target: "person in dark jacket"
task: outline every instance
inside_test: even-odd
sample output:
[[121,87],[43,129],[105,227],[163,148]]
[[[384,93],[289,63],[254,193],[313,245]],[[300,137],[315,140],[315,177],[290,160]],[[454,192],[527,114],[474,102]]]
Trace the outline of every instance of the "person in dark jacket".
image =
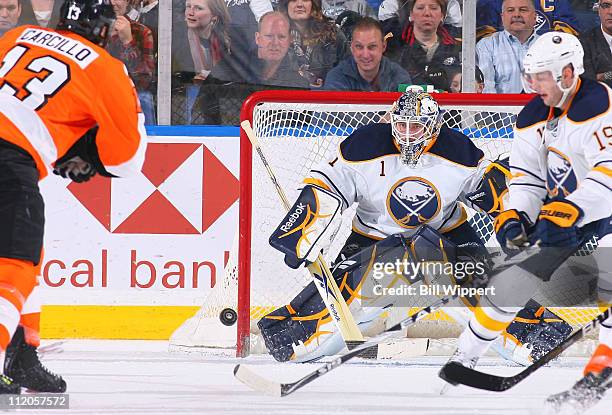
[[308,82],[302,78],[293,64],[288,53],[292,38],[291,37],[289,21],[285,15],[279,12],[270,12],[263,15],[259,22],[259,29],[255,36],[255,42],[258,48],[258,61],[256,65],[256,71],[251,83],[265,85],[308,88]]
[[389,51],[387,56],[398,63],[409,72],[414,84],[427,84],[427,68],[431,65],[452,65],[460,63],[461,46],[450,34],[443,24],[445,14],[446,16],[448,0],[409,0],[410,19],[402,31],[399,45],[395,42],[396,46]]
[[608,86],[612,87],[612,45],[612,0],[601,0],[598,4],[599,6],[598,11],[601,22],[601,26],[595,28],[581,36],[580,38],[584,51],[584,75],[585,77],[605,82]]
[[353,28],[351,39],[351,51],[352,55],[344,60],[327,74],[324,85],[324,89],[333,90],[374,91],[398,91],[398,84],[412,84],[410,75],[398,64],[383,56],[386,47],[386,43],[383,37],[383,31],[381,23],[374,19],[367,17],[359,20]]
[[300,73],[309,83],[311,87],[317,88],[322,86],[326,75],[334,66],[348,55],[346,38],[341,30],[336,26],[335,22],[324,16],[322,12],[321,0],[279,0],[278,9],[288,17],[290,22],[292,39],[290,54],[298,66]]

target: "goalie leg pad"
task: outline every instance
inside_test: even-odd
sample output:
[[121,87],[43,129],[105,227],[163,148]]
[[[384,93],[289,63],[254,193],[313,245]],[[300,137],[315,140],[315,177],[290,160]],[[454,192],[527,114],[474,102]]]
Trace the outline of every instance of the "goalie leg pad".
[[338,222],[333,220],[341,213],[342,200],[337,194],[317,186],[308,184],[304,187],[293,206],[289,210],[287,214],[270,237],[269,242],[271,246],[285,254],[285,262],[290,267],[296,269],[306,261],[311,263],[315,261],[321,251],[328,247],[335,233],[336,229],[333,225]]
[[[331,319],[323,301],[312,281],[286,306],[282,307],[263,317],[258,323],[267,348],[275,359],[282,362],[295,359],[314,350],[333,334],[336,328]],[[353,272],[361,268],[366,269],[355,258],[362,258],[358,254],[377,241],[353,232],[347,240],[333,268],[333,275],[341,289],[344,298],[350,304],[353,291],[360,284],[363,273]]]

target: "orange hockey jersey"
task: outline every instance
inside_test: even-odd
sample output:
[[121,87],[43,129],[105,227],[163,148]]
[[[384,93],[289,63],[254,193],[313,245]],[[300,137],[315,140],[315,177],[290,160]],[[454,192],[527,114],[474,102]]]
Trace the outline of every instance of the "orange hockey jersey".
[[107,171],[117,176],[125,176],[139,172],[143,164],[146,142],[143,116],[134,86],[123,63],[110,56],[105,50],[72,32],[52,30],[34,26],[21,26],[6,33],[0,40],[0,138],[20,146],[32,155],[40,172],[41,179],[47,175],[49,167],[71,147],[86,132],[97,124],[99,128],[96,138],[96,142],[101,161]]

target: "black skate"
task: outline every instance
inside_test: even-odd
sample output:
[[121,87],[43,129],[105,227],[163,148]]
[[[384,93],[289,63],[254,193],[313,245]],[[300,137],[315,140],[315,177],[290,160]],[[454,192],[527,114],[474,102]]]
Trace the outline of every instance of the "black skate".
[[7,376],[0,374],[0,394],[21,394],[21,388],[19,384],[15,383],[12,379]]
[[566,391],[550,396],[546,402],[546,408],[548,413],[581,414],[601,400],[607,390],[612,388],[612,368],[607,367],[600,374],[589,373],[577,382],[573,387]]
[[25,342],[23,328],[19,325],[6,351],[4,366],[4,373],[23,387],[35,392],[62,393],[66,391],[66,383],[62,377],[49,371],[40,361],[38,355],[36,347],[30,345]]

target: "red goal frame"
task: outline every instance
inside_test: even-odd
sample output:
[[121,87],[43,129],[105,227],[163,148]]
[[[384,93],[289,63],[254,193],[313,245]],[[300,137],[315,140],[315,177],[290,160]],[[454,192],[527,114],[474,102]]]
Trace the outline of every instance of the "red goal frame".
[[[251,209],[252,205],[252,145],[244,132],[241,128],[240,135],[240,173],[239,230],[238,283],[238,296],[237,300],[238,308],[236,356],[245,358],[249,353],[250,313],[250,304],[251,240],[250,235],[252,223]],[[402,93],[386,92],[369,92],[270,90],[253,93],[243,103],[240,116],[241,121],[249,120],[252,124],[254,108],[261,102],[293,103],[297,104],[302,103],[357,104],[376,104],[381,105],[393,103]],[[483,106],[493,108],[499,106],[523,106],[534,96],[525,94],[483,94],[469,93],[461,94],[442,93],[432,94],[442,107],[449,105]]]

